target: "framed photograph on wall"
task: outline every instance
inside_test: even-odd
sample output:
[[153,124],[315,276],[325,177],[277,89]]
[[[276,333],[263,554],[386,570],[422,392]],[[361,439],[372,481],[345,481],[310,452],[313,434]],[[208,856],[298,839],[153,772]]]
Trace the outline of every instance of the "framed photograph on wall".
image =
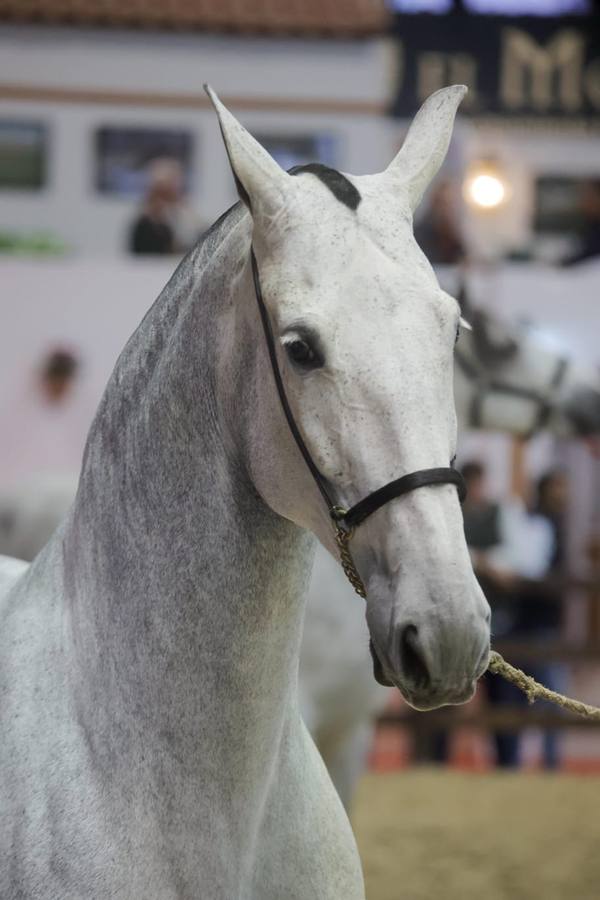
[[338,154],[338,142],[336,136],[329,134],[297,134],[275,133],[257,133],[256,138],[262,145],[279,164],[283,168],[287,170],[297,165],[302,165],[312,162],[319,162],[332,167],[336,167]]
[[549,234],[576,234],[583,224],[582,200],[586,183],[586,179],[578,177],[558,176],[542,176],[536,179],[535,186],[535,198],[534,229],[536,233]]
[[42,122],[12,119],[0,119],[0,189],[35,191],[45,187],[47,176],[48,130],[46,125]]
[[178,163],[181,169],[185,190],[189,190],[192,177],[191,173],[194,145],[194,135],[189,131],[160,128],[108,126],[97,129],[94,138],[95,162],[95,184],[97,191],[103,194],[134,198],[140,198],[145,193],[152,163],[164,159],[172,160]]

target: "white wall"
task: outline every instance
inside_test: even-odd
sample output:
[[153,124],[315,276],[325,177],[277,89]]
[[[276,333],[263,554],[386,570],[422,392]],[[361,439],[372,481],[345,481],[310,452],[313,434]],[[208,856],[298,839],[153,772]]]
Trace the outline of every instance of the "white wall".
[[[36,87],[203,96],[202,83],[208,80],[223,97],[289,99],[385,103],[389,84],[385,41],[309,41],[227,37],[141,34],[68,29],[0,28],[0,82]],[[136,202],[94,192],[92,141],[95,128],[103,125],[164,126],[189,129],[196,138],[195,181],[192,200],[202,220],[209,224],[236,198],[214,113],[208,109],[14,101],[0,100],[0,115],[39,118],[51,126],[49,184],[40,192],[1,192],[0,197],[0,227],[19,230],[50,229],[75,249],[102,254],[120,251]],[[237,113],[250,130],[301,133],[325,132],[339,137],[340,158],[335,162],[341,169],[357,173],[381,170],[388,162],[396,126],[380,115],[256,110],[244,110]]]
[[[95,408],[121,349],[176,267],[176,260],[123,258],[108,261],[91,259],[37,260],[0,258],[0,436],[0,485],[27,473],[24,454],[11,452],[11,463],[7,457],[7,449],[27,440],[25,433],[18,434],[16,422],[36,416],[31,393],[34,374],[42,356],[57,344],[72,347],[83,360],[81,404],[75,414],[81,417],[77,428],[81,445]],[[504,266],[498,271],[494,293],[484,290],[476,299],[497,310],[514,317],[525,314],[543,324],[548,332],[564,339],[563,351],[580,362],[600,363],[600,351],[597,338],[600,327],[600,313],[595,302],[600,281],[600,264],[590,264],[577,270],[558,271],[530,266]],[[495,486],[501,494],[507,489],[509,476],[504,440],[498,437],[484,439],[471,436],[460,442],[463,456],[482,450],[494,458]],[[33,449],[42,465],[48,449],[42,443]],[[567,296],[570,302],[559,302]],[[542,460],[546,451],[541,446]]]
[[[202,82],[209,81],[222,96],[286,101],[371,103],[387,108],[395,88],[395,48],[391,40],[346,41],[251,38],[5,26],[0,28],[0,83],[42,88],[181,95],[195,100],[202,95]],[[136,202],[94,192],[92,142],[95,128],[108,124],[184,128],[192,131],[196,138],[195,180],[192,201],[203,222],[210,223],[236,198],[214,116],[208,109],[177,107],[0,101],[0,114],[41,119],[51,126],[49,186],[40,192],[0,192],[0,228],[20,230],[50,229],[77,251],[100,254],[120,252]],[[459,179],[470,160],[492,155],[505,165],[513,187],[511,199],[497,214],[465,212],[465,225],[469,241],[479,254],[493,257],[500,250],[529,240],[534,176],[538,173],[600,176],[600,132],[571,131],[567,128],[512,127],[461,120],[449,158],[448,170]],[[327,132],[339,137],[340,157],[336,162],[340,169],[358,174],[382,170],[397,149],[408,124],[376,113],[291,112],[244,109],[236,112],[251,130],[299,133]]]
[[0,41],[3,79],[14,83],[55,87],[69,85],[85,88],[155,91],[159,93],[181,92],[196,96],[205,81],[209,81],[224,94],[293,98],[376,100],[382,97],[386,82],[385,66],[381,61],[386,52],[383,41],[308,40],[165,33],[70,28],[58,29],[4,26],[0,30]]
[[[469,243],[480,257],[495,259],[508,250],[519,249],[531,242],[533,237],[531,226],[534,209],[534,181],[539,176],[561,176],[577,178],[600,177],[600,129],[570,128],[552,121],[545,125],[538,123],[505,123],[491,124],[489,121],[464,123],[461,132],[461,146],[465,164],[473,160],[494,159],[504,171],[509,182],[510,193],[505,204],[493,211],[466,209],[466,227]],[[551,259],[555,254],[552,244],[548,243]]]

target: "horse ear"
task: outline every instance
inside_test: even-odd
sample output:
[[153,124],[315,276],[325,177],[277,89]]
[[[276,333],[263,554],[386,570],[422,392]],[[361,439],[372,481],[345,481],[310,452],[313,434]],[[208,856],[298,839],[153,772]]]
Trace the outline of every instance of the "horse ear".
[[410,205],[412,212],[416,209],[426,189],[438,171],[447,153],[457,108],[467,91],[465,85],[455,85],[437,91],[428,98],[416,114],[401,149],[385,172],[407,185]]
[[221,131],[240,199],[247,205],[253,216],[260,215],[270,217],[277,213],[285,201],[285,194],[291,179],[267,152],[236,119],[223,104],[209,85],[205,84],[204,88],[210,99],[217,114]]

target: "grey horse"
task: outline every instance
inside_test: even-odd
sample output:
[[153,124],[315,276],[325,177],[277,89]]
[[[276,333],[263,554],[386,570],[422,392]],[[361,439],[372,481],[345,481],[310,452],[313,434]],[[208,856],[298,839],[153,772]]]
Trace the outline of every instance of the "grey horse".
[[[73,900],[111,898],[155,900],[363,900],[361,867],[347,817],[299,713],[297,685],[305,590],[312,558],[313,534],[333,553],[336,545],[329,515],[281,412],[265,342],[250,261],[253,244],[277,358],[293,414],[329,489],[346,508],[398,475],[447,464],[455,452],[456,428],[452,392],[453,348],[461,311],[442,290],[412,236],[412,212],[443,159],[463,89],[457,86],[434,94],[419,112],[398,156],[382,175],[353,178],[317,165],[291,176],[283,172],[212,94],[242,202],[220,219],[180,267],[123,350],[90,429],[75,503],[64,523],[29,567],[6,559],[0,566],[0,896],[5,900]],[[418,709],[468,701],[489,657],[489,610],[470,568],[456,487],[446,483],[426,486],[379,509],[356,531],[352,552],[368,592],[367,618],[380,669]]]

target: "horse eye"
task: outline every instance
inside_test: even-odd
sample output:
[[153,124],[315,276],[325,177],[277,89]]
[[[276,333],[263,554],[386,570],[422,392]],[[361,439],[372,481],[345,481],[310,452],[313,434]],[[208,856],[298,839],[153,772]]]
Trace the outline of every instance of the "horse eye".
[[458,341],[460,336],[460,330],[461,326],[460,321],[457,325],[456,329],[455,340],[455,346]]
[[296,364],[305,368],[315,367],[320,364],[317,355],[309,343],[305,340],[297,338],[285,344],[286,351],[290,359]]

